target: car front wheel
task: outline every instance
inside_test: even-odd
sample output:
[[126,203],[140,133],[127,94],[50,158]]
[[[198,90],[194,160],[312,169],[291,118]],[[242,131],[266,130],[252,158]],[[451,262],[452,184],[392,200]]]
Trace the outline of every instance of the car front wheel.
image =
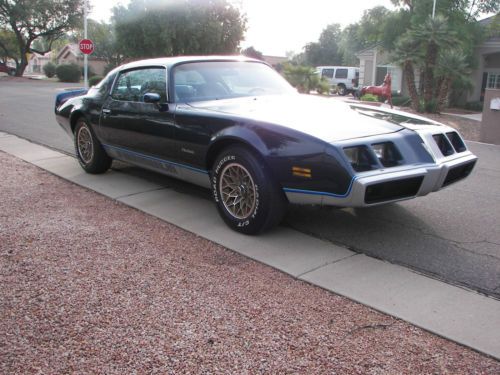
[[98,174],[103,173],[108,170],[111,165],[112,160],[106,153],[101,144],[94,134],[91,128],[83,117],[78,120],[75,127],[74,138],[75,152],[80,165],[87,172],[93,174]]
[[255,234],[269,229],[278,224],[282,219],[286,210],[287,203],[283,192],[274,181],[265,164],[248,149],[241,147],[232,147],[223,151],[218,157],[214,164],[211,175],[212,191],[219,213],[228,226],[234,230],[246,234]]

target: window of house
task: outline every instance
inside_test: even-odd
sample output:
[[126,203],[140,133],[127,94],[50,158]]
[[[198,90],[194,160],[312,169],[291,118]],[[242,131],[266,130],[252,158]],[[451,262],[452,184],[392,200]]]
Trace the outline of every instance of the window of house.
[[492,89],[500,89],[500,73],[489,73],[488,75],[487,88]]

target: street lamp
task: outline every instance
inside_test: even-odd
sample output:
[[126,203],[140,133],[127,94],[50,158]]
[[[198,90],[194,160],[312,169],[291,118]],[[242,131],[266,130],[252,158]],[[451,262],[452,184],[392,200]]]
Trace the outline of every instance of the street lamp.
[[433,3],[432,19],[433,18],[435,17],[436,1],[438,0],[434,0]]

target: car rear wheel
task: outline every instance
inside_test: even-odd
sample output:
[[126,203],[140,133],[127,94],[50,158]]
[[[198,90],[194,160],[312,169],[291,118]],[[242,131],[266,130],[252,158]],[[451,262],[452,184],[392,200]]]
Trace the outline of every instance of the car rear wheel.
[[106,153],[101,144],[94,134],[91,128],[82,116],[77,122],[75,127],[74,138],[75,152],[78,160],[82,168],[88,173],[97,174],[103,173],[108,170],[111,165],[112,160]]
[[337,91],[339,95],[344,96],[348,94],[346,93],[348,93],[345,85],[341,84],[338,85],[338,89]]
[[286,210],[287,203],[286,198],[281,188],[274,181],[265,164],[248,149],[241,147],[230,147],[222,152],[217,158],[213,166],[211,177],[213,195],[220,214],[223,219],[230,228],[243,234],[255,234],[269,229],[281,222]]

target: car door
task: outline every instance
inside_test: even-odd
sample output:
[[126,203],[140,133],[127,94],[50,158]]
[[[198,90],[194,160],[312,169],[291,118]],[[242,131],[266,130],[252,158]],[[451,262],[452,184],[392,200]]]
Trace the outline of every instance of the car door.
[[[175,129],[173,107],[167,103],[167,94],[166,69],[162,67],[143,67],[120,72],[115,82],[112,92],[103,105],[100,120],[100,132],[106,147],[111,154],[118,158],[141,164],[146,164],[156,159],[165,160],[175,159],[177,152],[174,139]],[[144,96],[148,93],[160,94],[160,103],[150,103],[144,102]]]

